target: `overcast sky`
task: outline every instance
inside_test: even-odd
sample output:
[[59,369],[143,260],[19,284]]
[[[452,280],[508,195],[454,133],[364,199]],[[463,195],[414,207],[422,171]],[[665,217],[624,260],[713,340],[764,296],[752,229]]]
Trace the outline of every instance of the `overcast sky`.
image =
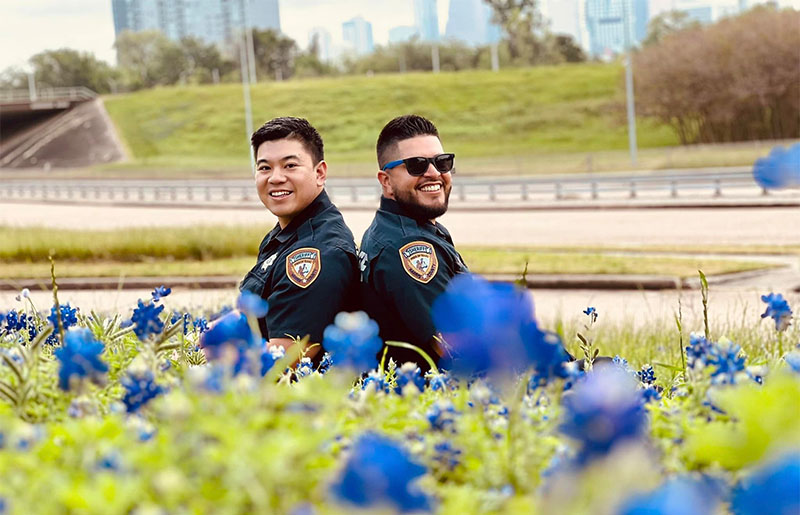
[[[98,58],[114,64],[115,56],[113,49],[114,33],[110,0],[0,0],[0,70],[10,66],[24,66],[30,56],[41,51],[65,47],[94,53]],[[308,32],[315,26],[327,27],[335,42],[341,40],[341,23],[359,14],[372,23],[375,44],[387,43],[389,29],[396,26],[413,24],[413,0],[280,0],[282,30],[304,47],[308,44]],[[438,0],[440,31],[444,32],[450,0]],[[563,0],[548,0],[548,7],[555,21],[558,17]],[[800,0],[781,0],[780,4],[800,8]],[[671,5],[674,0],[652,0],[657,7]],[[736,0],[707,0],[711,3],[730,4]]]

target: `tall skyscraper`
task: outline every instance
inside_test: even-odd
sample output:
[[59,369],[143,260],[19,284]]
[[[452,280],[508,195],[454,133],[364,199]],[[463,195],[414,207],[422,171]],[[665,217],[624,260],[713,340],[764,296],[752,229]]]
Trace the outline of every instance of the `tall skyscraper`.
[[450,39],[459,40],[470,45],[477,46],[484,45],[496,42],[500,39],[501,31],[499,27],[492,22],[492,9],[481,0],[450,0],[448,19],[445,36]]
[[124,30],[138,32],[148,30],[158,30],[172,40],[178,40],[184,37],[192,36],[209,43],[221,44],[231,42],[241,28],[245,27],[280,30],[280,17],[278,0],[111,0],[116,37]]
[[330,62],[334,57],[334,53],[331,34],[328,30],[322,27],[314,27],[309,34],[309,46],[315,43],[317,50],[317,57],[324,62]]
[[363,55],[371,53],[374,49],[372,30],[372,25],[362,17],[359,16],[347,21],[342,24],[343,38],[346,46],[358,55]]
[[414,0],[414,5],[415,25],[422,40],[425,41],[439,41],[439,28],[437,4],[437,0]]
[[595,57],[608,58],[626,51],[627,45],[638,45],[646,36],[650,16],[648,0],[586,0],[583,11],[586,31],[589,40],[588,49],[590,54]]

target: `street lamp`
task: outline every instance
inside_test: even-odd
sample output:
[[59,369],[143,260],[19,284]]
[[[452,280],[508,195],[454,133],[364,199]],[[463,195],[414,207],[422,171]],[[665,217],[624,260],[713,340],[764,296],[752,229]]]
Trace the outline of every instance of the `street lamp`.
[[633,54],[631,38],[631,29],[630,10],[628,7],[630,0],[622,0],[624,20],[624,37],[626,54],[625,61],[625,71],[627,114],[629,143],[629,150],[632,165],[637,166],[637,146],[636,127],[634,97],[633,70],[632,58]]

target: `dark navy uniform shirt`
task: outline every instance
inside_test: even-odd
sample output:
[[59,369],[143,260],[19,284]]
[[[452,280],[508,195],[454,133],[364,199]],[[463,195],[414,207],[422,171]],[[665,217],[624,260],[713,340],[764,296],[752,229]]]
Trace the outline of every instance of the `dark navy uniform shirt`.
[[321,343],[324,329],[331,323],[338,312],[354,310],[358,286],[358,263],[354,238],[338,209],[333,204],[324,190],[282,230],[279,224],[264,238],[260,246],[257,263],[240,284],[240,290],[250,290],[268,301],[268,314],[259,321],[263,338],[303,337],[308,334],[312,343]]
[[[445,289],[454,274],[469,272],[468,268],[454,246],[451,236],[445,227],[439,223],[434,224],[427,220],[417,220],[405,214],[398,203],[388,198],[381,198],[381,204],[371,225],[364,234],[360,249],[362,292],[362,304],[367,312],[379,324],[381,337],[385,340],[412,343],[427,352],[434,360],[438,360],[438,355],[433,348],[435,331],[430,312],[433,302]],[[415,362],[424,370],[428,369],[427,363],[414,351],[390,346],[387,355],[400,364],[409,361]]]

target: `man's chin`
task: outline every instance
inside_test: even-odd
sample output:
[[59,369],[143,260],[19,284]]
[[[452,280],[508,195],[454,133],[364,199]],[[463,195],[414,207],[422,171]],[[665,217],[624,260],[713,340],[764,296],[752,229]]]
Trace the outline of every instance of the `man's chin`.
[[433,220],[445,214],[448,208],[447,200],[439,202],[422,204],[417,202],[409,202],[403,199],[397,198],[396,201],[408,215],[415,219],[422,220]]

